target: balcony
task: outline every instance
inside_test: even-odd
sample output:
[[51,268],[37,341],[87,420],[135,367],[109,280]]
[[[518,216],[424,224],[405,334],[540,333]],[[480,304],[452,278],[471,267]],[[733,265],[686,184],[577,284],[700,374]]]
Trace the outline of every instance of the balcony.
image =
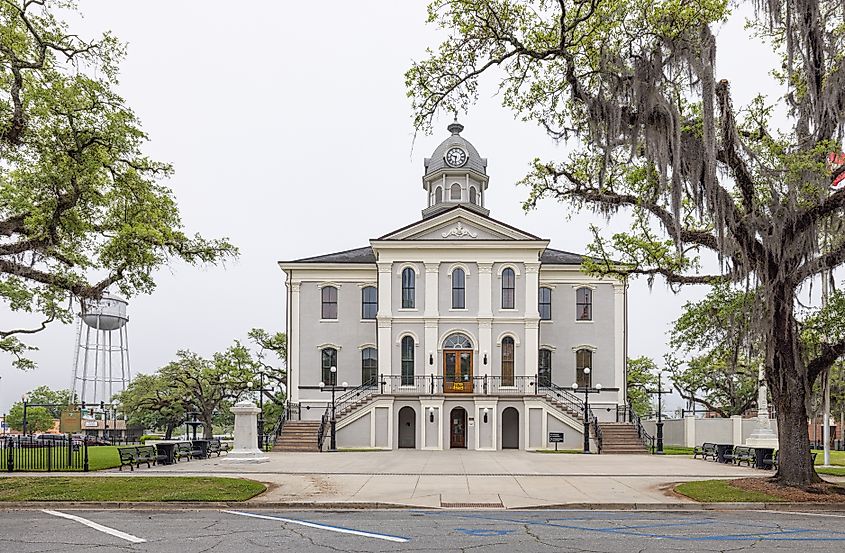
[[459,394],[478,396],[494,395],[499,396],[517,396],[534,395],[538,393],[536,385],[537,380],[536,376],[515,376],[509,379],[498,376],[479,376],[467,377],[457,380],[448,380],[441,376],[437,375],[404,377],[400,375],[381,375],[377,383],[378,393],[382,395],[405,396],[417,396],[424,395],[431,396],[444,394],[448,395]]

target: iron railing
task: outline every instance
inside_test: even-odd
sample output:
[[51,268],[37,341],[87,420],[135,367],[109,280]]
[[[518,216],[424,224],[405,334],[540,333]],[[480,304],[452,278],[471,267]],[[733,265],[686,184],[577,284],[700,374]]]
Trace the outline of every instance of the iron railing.
[[588,416],[590,419],[590,425],[592,428],[598,453],[601,453],[603,446],[603,438],[600,424],[597,416],[593,413],[592,409],[589,409]]
[[331,413],[331,404],[329,404],[326,409],[321,418],[320,425],[318,429],[317,440],[318,451],[322,451],[325,437],[328,429],[329,429],[329,424]]
[[548,383],[548,385],[542,385],[537,387],[537,394],[545,397],[563,406],[570,415],[579,418],[583,418],[584,408],[584,402],[579,398],[570,390],[552,383]]
[[0,441],[0,470],[10,472],[35,471],[39,472],[76,471],[89,472],[88,443],[77,439],[44,440],[25,436],[21,437],[8,437]]
[[369,382],[348,390],[335,399],[335,417],[340,418],[347,413],[366,402],[377,393],[378,389],[377,382]]
[[643,444],[650,452],[654,453],[655,449],[655,438],[648,433],[642,424],[641,418],[634,409],[630,399],[625,407],[617,407],[617,422],[629,422],[633,424],[637,431],[639,437]]

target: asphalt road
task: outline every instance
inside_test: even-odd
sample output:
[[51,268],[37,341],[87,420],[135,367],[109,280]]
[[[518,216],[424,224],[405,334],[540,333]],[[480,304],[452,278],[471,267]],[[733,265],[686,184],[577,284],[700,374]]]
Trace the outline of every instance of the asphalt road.
[[556,551],[625,552],[682,550],[688,552],[711,551],[845,551],[845,515],[840,513],[706,512],[560,511],[526,512],[498,511],[353,511],[349,512],[213,511],[69,510],[54,511],[0,511],[0,553],[81,552],[120,552],[131,551],[181,553],[276,551],[312,552],[333,551],[351,552],[428,550],[433,551],[531,552]]

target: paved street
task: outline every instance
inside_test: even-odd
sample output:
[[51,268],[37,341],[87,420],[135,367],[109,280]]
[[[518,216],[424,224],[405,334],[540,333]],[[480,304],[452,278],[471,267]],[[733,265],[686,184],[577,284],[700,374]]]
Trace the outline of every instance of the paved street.
[[602,552],[659,551],[789,551],[842,551],[845,546],[845,514],[805,514],[766,512],[676,512],[562,511],[523,512],[477,511],[350,511],[328,512],[228,511],[170,512],[135,510],[109,511],[76,510],[34,511],[0,511],[0,551],[70,553],[96,550],[103,553],[123,551],[186,553],[272,550],[306,552],[335,551],[411,551],[415,550],[504,552],[525,551],[581,551]]

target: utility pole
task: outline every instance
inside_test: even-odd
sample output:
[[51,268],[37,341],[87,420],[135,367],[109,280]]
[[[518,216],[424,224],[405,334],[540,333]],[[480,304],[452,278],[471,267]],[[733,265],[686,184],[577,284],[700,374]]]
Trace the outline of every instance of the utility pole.
[[[831,371],[830,366],[825,372],[823,384],[823,393],[824,397],[823,410],[823,450],[824,460],[823,467],[830,467],[830,373]],[[821,304],[823,310],[827,303],[829,295],[829,271],[826,270],[821,272],[822,284],[821,288],[822,298]]]

